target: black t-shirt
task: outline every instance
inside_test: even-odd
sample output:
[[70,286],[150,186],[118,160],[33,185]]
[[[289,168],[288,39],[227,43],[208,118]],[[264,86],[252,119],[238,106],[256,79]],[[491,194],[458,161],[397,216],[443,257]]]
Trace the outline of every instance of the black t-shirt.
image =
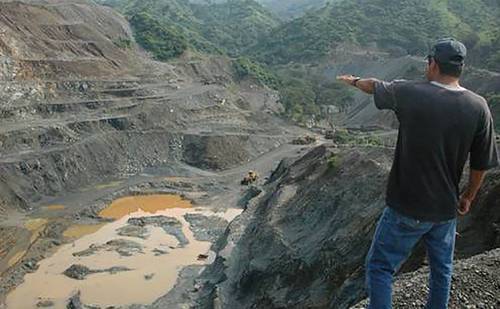
[[390,109],[395,112],[400,123],[397,145],[393,164],[389,179],[386,200],[388,206],[403,214],[419,220],[437,222],[455,218],[459,195],[459,184],[465,164],[470,154],[470,168],[477,170],[486,170],[499,165],[493,121],[488,105],[484,98],[464,88],[451,89],[437,83],[429,82],[393,81],[393,82],[376,82],[374,95],[375,105],[380,109]]

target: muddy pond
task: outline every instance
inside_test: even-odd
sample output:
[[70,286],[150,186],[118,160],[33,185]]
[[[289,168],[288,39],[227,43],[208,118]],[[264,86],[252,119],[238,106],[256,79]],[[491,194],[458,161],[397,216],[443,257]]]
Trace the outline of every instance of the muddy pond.
[[[76,225],[69,228],[64,235],[73,239],[71,243],[61,246],[55,254],[39,263],[38,270],[24,277],[24,282],[7,296],[7,308],[37,308],[37,304],[51,304],[50,308],[65,308],[70,297],[79,291],[82,303],[104,307],[137,304],[149,304],[165,294],[175,285],[179,272],[183,267],[196,264],[201,265],[212,263],[215,257],[211,251],[210,222],[217,222],[219,227],[230,221],[242,211],[234,209],[217,213],[201,207],[192,207],[191,203],[176,195],[148,195],[127,197],[116,200],[100,212],[101,217],[115,219],[110,223],[95,225]],[[209,222],[200,228],[199,222]]]

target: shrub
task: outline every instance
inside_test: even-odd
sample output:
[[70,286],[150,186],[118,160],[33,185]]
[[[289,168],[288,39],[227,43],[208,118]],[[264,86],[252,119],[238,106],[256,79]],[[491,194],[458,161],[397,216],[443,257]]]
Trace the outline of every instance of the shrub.
[[253,78],[262,84],[267,86],[273,89],[278,89],[280,85],[279,79],[271,72],[261,65],[253,61],[246,57],[238,57],[233,63],[233,67],[237,78],[241,79],[248,78],[248,77]]
[[172,28],[162,24],[146,13],[140,13],[133,15],[130,19],[130,23],[135,33],[136,40],[142,47],[151,52],[157,60],[165,61],[180,55],[188,48],[187,42],[183,35]]
[[130,48],[132,44],[132,40],[128,38],[123,38],[121,37],[113,41],[114,44],[120,48],[124,49],[128,49]]
[[341,163],[341,159],[338,155],[333,153],[328,159],[327,161],[328,167],[331,170],[336,170],[340,167]]

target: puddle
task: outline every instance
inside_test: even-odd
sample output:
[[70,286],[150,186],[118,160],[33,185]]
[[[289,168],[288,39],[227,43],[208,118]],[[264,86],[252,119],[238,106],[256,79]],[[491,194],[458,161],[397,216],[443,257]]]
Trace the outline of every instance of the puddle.
[[[192,209],[189,201],[174,195],[151,196],[137,196],[118,199],[100,213],[108,218],[120,218],[113,222],[98,226],[81,225],[72,227],[65,232],[66,237],[82,237],[69,244],[62,246],[53,256],[41,261],[37,272],[24,276],[24,283],[7,295],[6,303],[8,308],[36,308],[36,304],[41,300],[51,300],[54,304],[54,308],[66,308],[68,298],[80,290],[82,303],[104,307],[137,304],[149,304],[165,294],[175,285],[179,271],[186,266],[195,264],[202,265],[212,263],[215,257],[209,250],[211,243],[196,240],[183,216],[188,213],[215,215],[229,219],[239,214],[241,210],[214,213],[203,209]],[[189,242],[183,247],[179,245],[179,239],[169,234],[161,226],[146,225],[148,237],[142,238],[117,235],[119,229],[129,225],[127,221],[131,218],[141,218],[154,216],[165,216],[174,218],[180,222],[182,231]],[[92,270],[105,270],[114,267],[128,268],[130,271],[91,273],[83,280],[71,279],[62,273],[73,264],[82,265]],[[141,252],[129,251],[125,255],[114,249],[106,250],[109,241],[118,239],[134,242],[143,248]],[[89,254],[73,254],[87,251],[90,247],[98,249]],[[209,255],[207,260],[198,260],[199,253]]]
[[96,232],[102,227],[106,224],[104,223],[100,223],[102,224],[87,224],[75,225],[70,227],[66,230],[64,231],[63,236],[67,238],[78,238],[82,237],[86,235],[92,234]]
[[146,212],[153,214],[169,208],[191,208],[191,204],[190,201],[183,199],[180,196],[171,194],[158,194],[156,195],[136,196],[124,197],[116,200],[109,206],[102,210],[99,214],[102,217],[106,218],[119,219],[135,212],[140,209]]

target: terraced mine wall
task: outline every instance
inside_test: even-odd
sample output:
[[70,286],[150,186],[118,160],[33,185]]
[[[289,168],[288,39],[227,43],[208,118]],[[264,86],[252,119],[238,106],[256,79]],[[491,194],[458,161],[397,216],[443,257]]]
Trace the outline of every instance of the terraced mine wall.
[[[0,117],[2,124],[0,131],[0,185],[2,214],[11,209],[31,209],[58,194],[107,180],[167,166],[174,172],[177,166],[186,165],[206,169],[222,169],[231,167],[256,157],[288,139],[276,121],[269,121],[280,108],[275,93],[250,81],[240,84],[233,77],[231,61],[222,57],[185,56],[174,63],[162,63],[153,61],[136,45],[127,21],[114,10],[83,1],[66,1],[0,2],[0,26],[3,31],[0,35]],[[129,46],[118,45],[119,40],[131,41]]]

